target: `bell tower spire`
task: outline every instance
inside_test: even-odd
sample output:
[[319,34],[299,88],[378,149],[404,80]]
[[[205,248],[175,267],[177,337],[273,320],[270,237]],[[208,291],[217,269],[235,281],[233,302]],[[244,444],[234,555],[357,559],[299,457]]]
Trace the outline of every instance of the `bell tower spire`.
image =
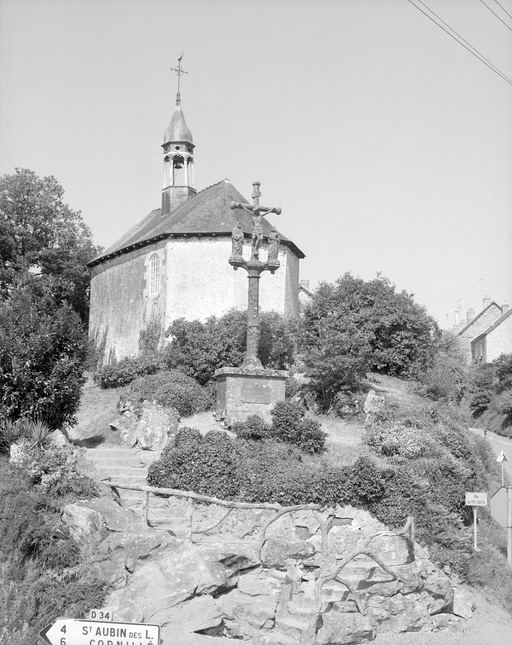
[[173,116],[164,136],[164,141],[162,145],[164,157],[164,180],[162,194],[162,215],[168,214],[188,198],[196,193],[194,186],[194,158],[193,153],[194,149],[193,138],[191,132],[186,124],[181,106],[180,81],[182,75],[188,73],[181,67],[182,54],[178,58],[178,68],[170,68],[178,75],[178,88],[176,98],[176,106]]

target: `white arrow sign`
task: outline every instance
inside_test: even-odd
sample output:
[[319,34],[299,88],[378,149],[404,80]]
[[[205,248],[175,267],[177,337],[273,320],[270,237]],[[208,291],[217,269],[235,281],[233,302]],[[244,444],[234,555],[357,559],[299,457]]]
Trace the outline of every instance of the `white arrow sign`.
[[57,619],[53,624],[40,631],[39,635],[47,645],[160,645],[160,627],[156,625],[125,623],[67,619]]
[[509,461],[508,458],[504,452],[502,451],[497,458],[497,460],[496,460],[498,463],[507,462]]

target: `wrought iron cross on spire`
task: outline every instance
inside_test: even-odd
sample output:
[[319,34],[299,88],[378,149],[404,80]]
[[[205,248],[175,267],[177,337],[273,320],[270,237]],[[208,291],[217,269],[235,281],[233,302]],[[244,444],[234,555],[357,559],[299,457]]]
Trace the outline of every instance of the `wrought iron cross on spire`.
[[170,68],[171,71],[175,71],[178,77],[177,103],[181,102],[180,101],[180,79],[182,75],[188,73],[188,72],[184,70],[181,66],[181,61],[183,57],[183,52],[178,58],[178,64],[177,68]]
[[279,246],[279,235],[272,225],[268,239],[268,254],[266,263],[259,260],[259,254],[260,246],[263,239],[263,230],[262,221],[264,217],[272,213],[281,214],[281,207],[267,207],[259,205],[260,191],[260,182],[253,182],[253,204],[233,202],[229,205],[231,209],[242,209],[251,213],[253,226],[252,233],[251,256],[249,261],[243,259],[243,249],[244,235],[240,221],[235,227],[232,234],[232,254],[228,261],[236,271],[240,266],[247,271],[249,280],[248,291],[248,319],[246,356],[243,364],[245,368],[262,369],[262,365],[258,357],[258,348],[260,332],[259,305],[259,281],[261,273],[268,270],[273,274],[280,266],[278,258]]

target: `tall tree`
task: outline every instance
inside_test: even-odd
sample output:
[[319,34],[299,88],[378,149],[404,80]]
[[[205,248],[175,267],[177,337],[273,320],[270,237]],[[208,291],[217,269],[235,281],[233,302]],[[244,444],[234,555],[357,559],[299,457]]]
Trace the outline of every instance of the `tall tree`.
[[40,178],[33,171],[17,168],[14,174],[0,177],[0,294],[6,296],[16,280],[24,273],[39,275],[57,302],[70,304],[84,322],[87,318],[88,307],[89,271],[86,264],[100,251],[93,243],[91,231],[83,221],[80,212],[74,211],[63,202],[64,190],[53,176]]
[[366,282],[347,273],[332,284],[322,282],[305,309],[303,343],[306,364],[313,382],[324,398],[329,399],[343,386],[353,386],[367,370],[371,369],[398,376],[406,375],[413,367],[424,367],[429,363],[435,347],[435,340],[439,333],[438,326],[422,306],[415,303],[412,295],[404,291],[398,292],[390,281],[381,276]]

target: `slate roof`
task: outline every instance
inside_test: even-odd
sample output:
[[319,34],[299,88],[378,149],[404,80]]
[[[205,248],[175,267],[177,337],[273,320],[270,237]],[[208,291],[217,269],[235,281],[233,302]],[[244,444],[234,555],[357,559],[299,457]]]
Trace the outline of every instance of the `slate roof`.
[[[162,217],[160,208],[154,210],[116,242],[89,263],[90,268],[106,260],[161,239],[172,237],[191,236],[230,236],[236,223],[240,222],[247,237],[252,235],[252,218],[250,213],[242,209],[230,210],[231,201],[249,203],[236,189],[229,180],[226,179],[203,190],[186,200],[171,212]],[[281,243],[289,248],[300,258],[305,258],[304,254],[291,240],[280,234]],[[272,225],[263,217],[263,234],[267,239]],[[272,214],[272,224],[276,223],[277,216]]]
[[492,301],[468,323],[461,329],[456,334],[460,336],[472,326],[493,306],[497,307],[502,312],[502,308],[494,301]]
[[507,319],[512,313],[512,309],[510,309],[503,314],[471,341],[472,344],[482,337],[487,335],[493,331],[497,327]]

